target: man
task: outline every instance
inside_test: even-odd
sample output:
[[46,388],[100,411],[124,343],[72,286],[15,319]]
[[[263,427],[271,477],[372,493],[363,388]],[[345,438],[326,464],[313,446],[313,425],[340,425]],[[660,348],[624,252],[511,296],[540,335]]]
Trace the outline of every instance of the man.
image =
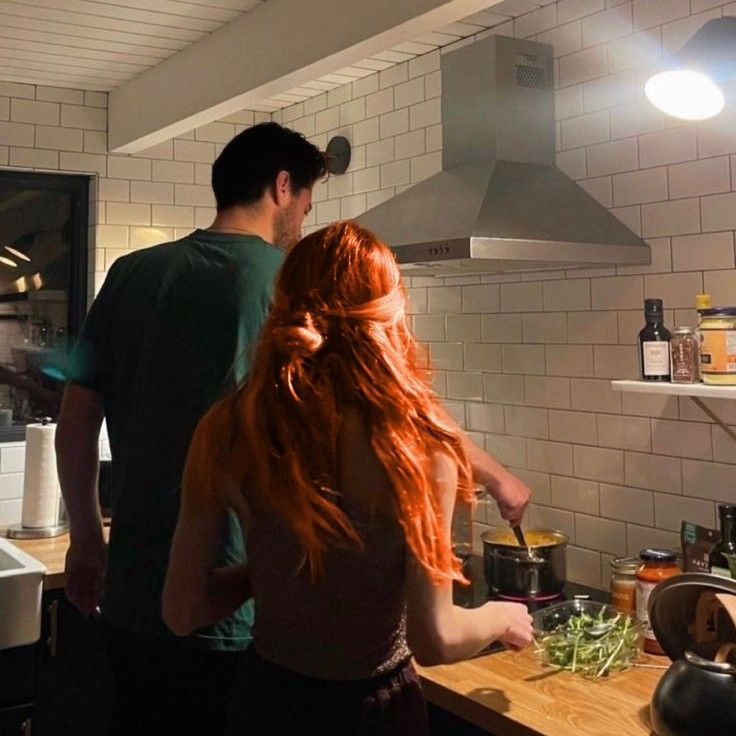
[[[313,184],[325,174],[323,154],[299,134],[270,122],[243,131],[226,146],[213,166],[212,181],[218,212],[213,224],[178,241],[135,252],[115,261],[90,311],[72,359],[57,432],[58,469],[70,522],[71,544],[66,561],[66,590],[69,600],[85,614],[102,608],[115,695],[112,730],[116,734],[221,733],[237,654],[250,643],[251,605],[245,605],[216,625],[181,639],[173,636],[161,619],[161,593],[179,507],[180,479],[190,439],[199,418],[214,401],[246,374],[251,351],[268,311],[273,282],[285,253],[299,239],[305,215],[310,211]],[[108,550],[104,541],[97,496],[97,441],[103,414],[107,422],[112,454],[112,523]],[[234,520],[223,533],[219,558],[223,565],[243,558],[242,540]]]

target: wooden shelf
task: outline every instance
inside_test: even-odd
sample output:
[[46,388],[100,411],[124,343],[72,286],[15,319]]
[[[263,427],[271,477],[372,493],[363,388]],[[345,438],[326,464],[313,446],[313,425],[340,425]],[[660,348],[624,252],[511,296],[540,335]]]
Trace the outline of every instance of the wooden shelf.
[[611,382],[613,391],[694,397],[709,398],[736,399],[736,386],[719,386],[707,385],[702,383],[688,384],[634,380],[615,380]]

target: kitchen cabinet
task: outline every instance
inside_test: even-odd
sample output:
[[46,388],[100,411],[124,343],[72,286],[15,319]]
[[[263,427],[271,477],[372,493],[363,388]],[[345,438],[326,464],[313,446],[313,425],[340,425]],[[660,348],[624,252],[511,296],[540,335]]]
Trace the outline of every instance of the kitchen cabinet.
[[32,725],[32,736],[102,736],[108,731],[111,705],[111,683],[105,659],[105,646],[102,623],[98,618],[84,617],[68,602],[62,590],[46,590],[43,597],[43,614],[41,639],[39,643],[39,663],[36,696],[36,705]]
[[0,650],[0,736],[27,736],[29,727],[32,714],[37,666],[37,645],[31,644]]

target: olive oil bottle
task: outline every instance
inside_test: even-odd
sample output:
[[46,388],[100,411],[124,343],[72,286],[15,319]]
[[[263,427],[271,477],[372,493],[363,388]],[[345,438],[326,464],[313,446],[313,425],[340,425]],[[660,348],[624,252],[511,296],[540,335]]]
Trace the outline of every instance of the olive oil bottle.
[[670,351],[669,342],[671,338],[671,332],[663,325],[663,304],[661,299],[646,299],[644,303],[645,326],[639,333],[639,356],[640,372],[642,380],[666,382],[670,381]]

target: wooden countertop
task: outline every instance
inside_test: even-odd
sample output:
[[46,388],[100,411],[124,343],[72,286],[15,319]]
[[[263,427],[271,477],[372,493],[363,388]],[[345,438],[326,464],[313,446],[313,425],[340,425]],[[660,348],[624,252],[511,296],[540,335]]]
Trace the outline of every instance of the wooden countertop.
[[[64,588],[64,573],[66,552],[69,546],[69,534],[64,534],[56,537],[41,539],[9,539],[9,541],[43,564],[47,569],[47,573],[44,579],[44,589],[48,590]],[[109,536],[109,527],[105,526],[104,530],[105,538]]]
[[[653,736],[648,715],[652,693],[664,670],[658,669],[634,668],[602,680],[590,680],[568,673],[544,668],[530,648],[520,653],[501,651],[463,662],[426,668],[417,666],[427,700],[499,736]],[[645,655],[641,663],[669,666],[668,658]]]
[[47,573],[44,579],[44,590],[63,588],[64,582],[65,555],[69,545],[69,534],[64,534],[56,537],[41,539],[9,539],[10,542],[27,553],[47,567]]
[[[417,666],[428,700],[497,736],[654,736],[648,721],[648,707],[654,688],[665,670],[635,668],[603,680],[590,680],[568,673],[544,669],[531,648],[519,653],[501,651],[459,663],[428,668]],[[10,541],[44,564],[48,569],[44,589],[63,588],[65,556],[69,541],[68,535],[47,539]],[[668,658],[647,656],[641,661],[646,664],[669,665]]]

